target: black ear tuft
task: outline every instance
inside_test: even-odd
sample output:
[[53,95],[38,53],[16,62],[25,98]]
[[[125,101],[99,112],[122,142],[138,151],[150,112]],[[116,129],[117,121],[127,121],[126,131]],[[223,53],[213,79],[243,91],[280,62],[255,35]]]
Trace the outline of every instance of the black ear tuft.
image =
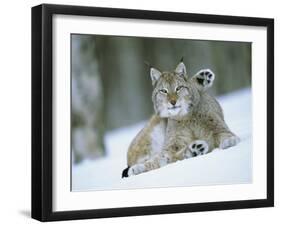
[[184,58],[184,57],[183,55],[180,61],[181,62],[183,62]]
[[128,171],[130,167],[129,166],[123,170],[122,173],[122,178],[127,177],[128,177]]
[[144,60],[144,64],[150,68],[148,69],[152,68],[152,66],[149,62],[145,61]]

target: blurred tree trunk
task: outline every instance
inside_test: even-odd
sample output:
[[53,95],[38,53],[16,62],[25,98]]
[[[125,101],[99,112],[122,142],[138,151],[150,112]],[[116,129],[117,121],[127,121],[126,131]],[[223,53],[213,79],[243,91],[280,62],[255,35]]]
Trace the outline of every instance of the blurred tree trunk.
[[103,139],[104,135],[103,116],[103,94],[96,56],[94,55],[96,46],[91,36],[72,35],[72,111],[72,145],[74,162],[78,162],[86,157],[95,158],[105,154]]
[[216,74],[216,80],[214,86],[214,90],[219,94],[225,93],[237,90],[237,89],[251,85],[251,43],[248,44],[236,42],[213,42],[211,46],[211,54],[212,64],[213,69]]
[[122,38],[114,37],[97,37],[95,38],[97,45],[97,54],[99,58],[100,72],[102,80],[105,102],[105,119],[106,129],[108,130],[121,127],[125,125],[129,125],[141,120],[146,120],[151,115],[152,111],[151,96],[152,88],[150,80],[150,76],[148,72],[148,68],[145,66],[142,53],[142,40],[123,37]]

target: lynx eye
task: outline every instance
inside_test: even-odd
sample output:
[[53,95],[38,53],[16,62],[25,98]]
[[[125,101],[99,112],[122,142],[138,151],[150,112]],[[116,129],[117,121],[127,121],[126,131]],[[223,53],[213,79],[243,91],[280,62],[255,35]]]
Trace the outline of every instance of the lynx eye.
[[164,94],[167,94],[168,93],[167,89],[160,89],[159,91]]
[[180,91],[183,87],[184,86],[180,86],[176,87],[176,92]]

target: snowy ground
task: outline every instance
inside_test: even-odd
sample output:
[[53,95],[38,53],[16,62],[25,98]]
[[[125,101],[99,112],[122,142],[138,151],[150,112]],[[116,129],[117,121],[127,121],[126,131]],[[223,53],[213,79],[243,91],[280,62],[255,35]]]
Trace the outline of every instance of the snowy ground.
[[246,183],[251,183],[252,173],[252,126],[251,89],[245,89],[217,98],[224,109],[225,119],[231,130],[241,138],[241,142],[237,146],[224,150],[217,149],[206,155],[180,161],[146,173],[122,179],[121,174],[122,170],[126,167],[126,155],[127,149],[131,141],[141,128],[143,127],[144,123],[140,123],[131,127],[118,129],[107,134],[105,140],[108,155],[104,158],[93,160],[86,160],[72,168],[72,191],[98,190],[129,189],[159,187],[212,185]]

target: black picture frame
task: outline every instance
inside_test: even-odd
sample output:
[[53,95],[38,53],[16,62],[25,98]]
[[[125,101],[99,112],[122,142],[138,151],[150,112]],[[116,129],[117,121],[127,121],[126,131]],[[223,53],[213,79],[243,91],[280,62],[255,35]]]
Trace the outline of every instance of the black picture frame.
[[[274,206],[274,19],[262,18],[228,16],[182,13],[109,8],[57,5],[43,4],[32,8],[32,218],[42,221],[71,220],[76,219],[115,217],[157,214],[219,210],[265,207],[269,207]],[[218,202],[187,204],[175,204],[156,206],[150,206],[123,208],[117,208],[55,212],[52,209],[53,196],[52,191],[53,182],[52,177],[52,145],[53,140],[52,125],[53,97],[52,58],[52,17],[56,14],[107,17],[118,18],[139,19],[204,23],[234,25],[241,25],[267,27],[267,198],[265,199]]]

